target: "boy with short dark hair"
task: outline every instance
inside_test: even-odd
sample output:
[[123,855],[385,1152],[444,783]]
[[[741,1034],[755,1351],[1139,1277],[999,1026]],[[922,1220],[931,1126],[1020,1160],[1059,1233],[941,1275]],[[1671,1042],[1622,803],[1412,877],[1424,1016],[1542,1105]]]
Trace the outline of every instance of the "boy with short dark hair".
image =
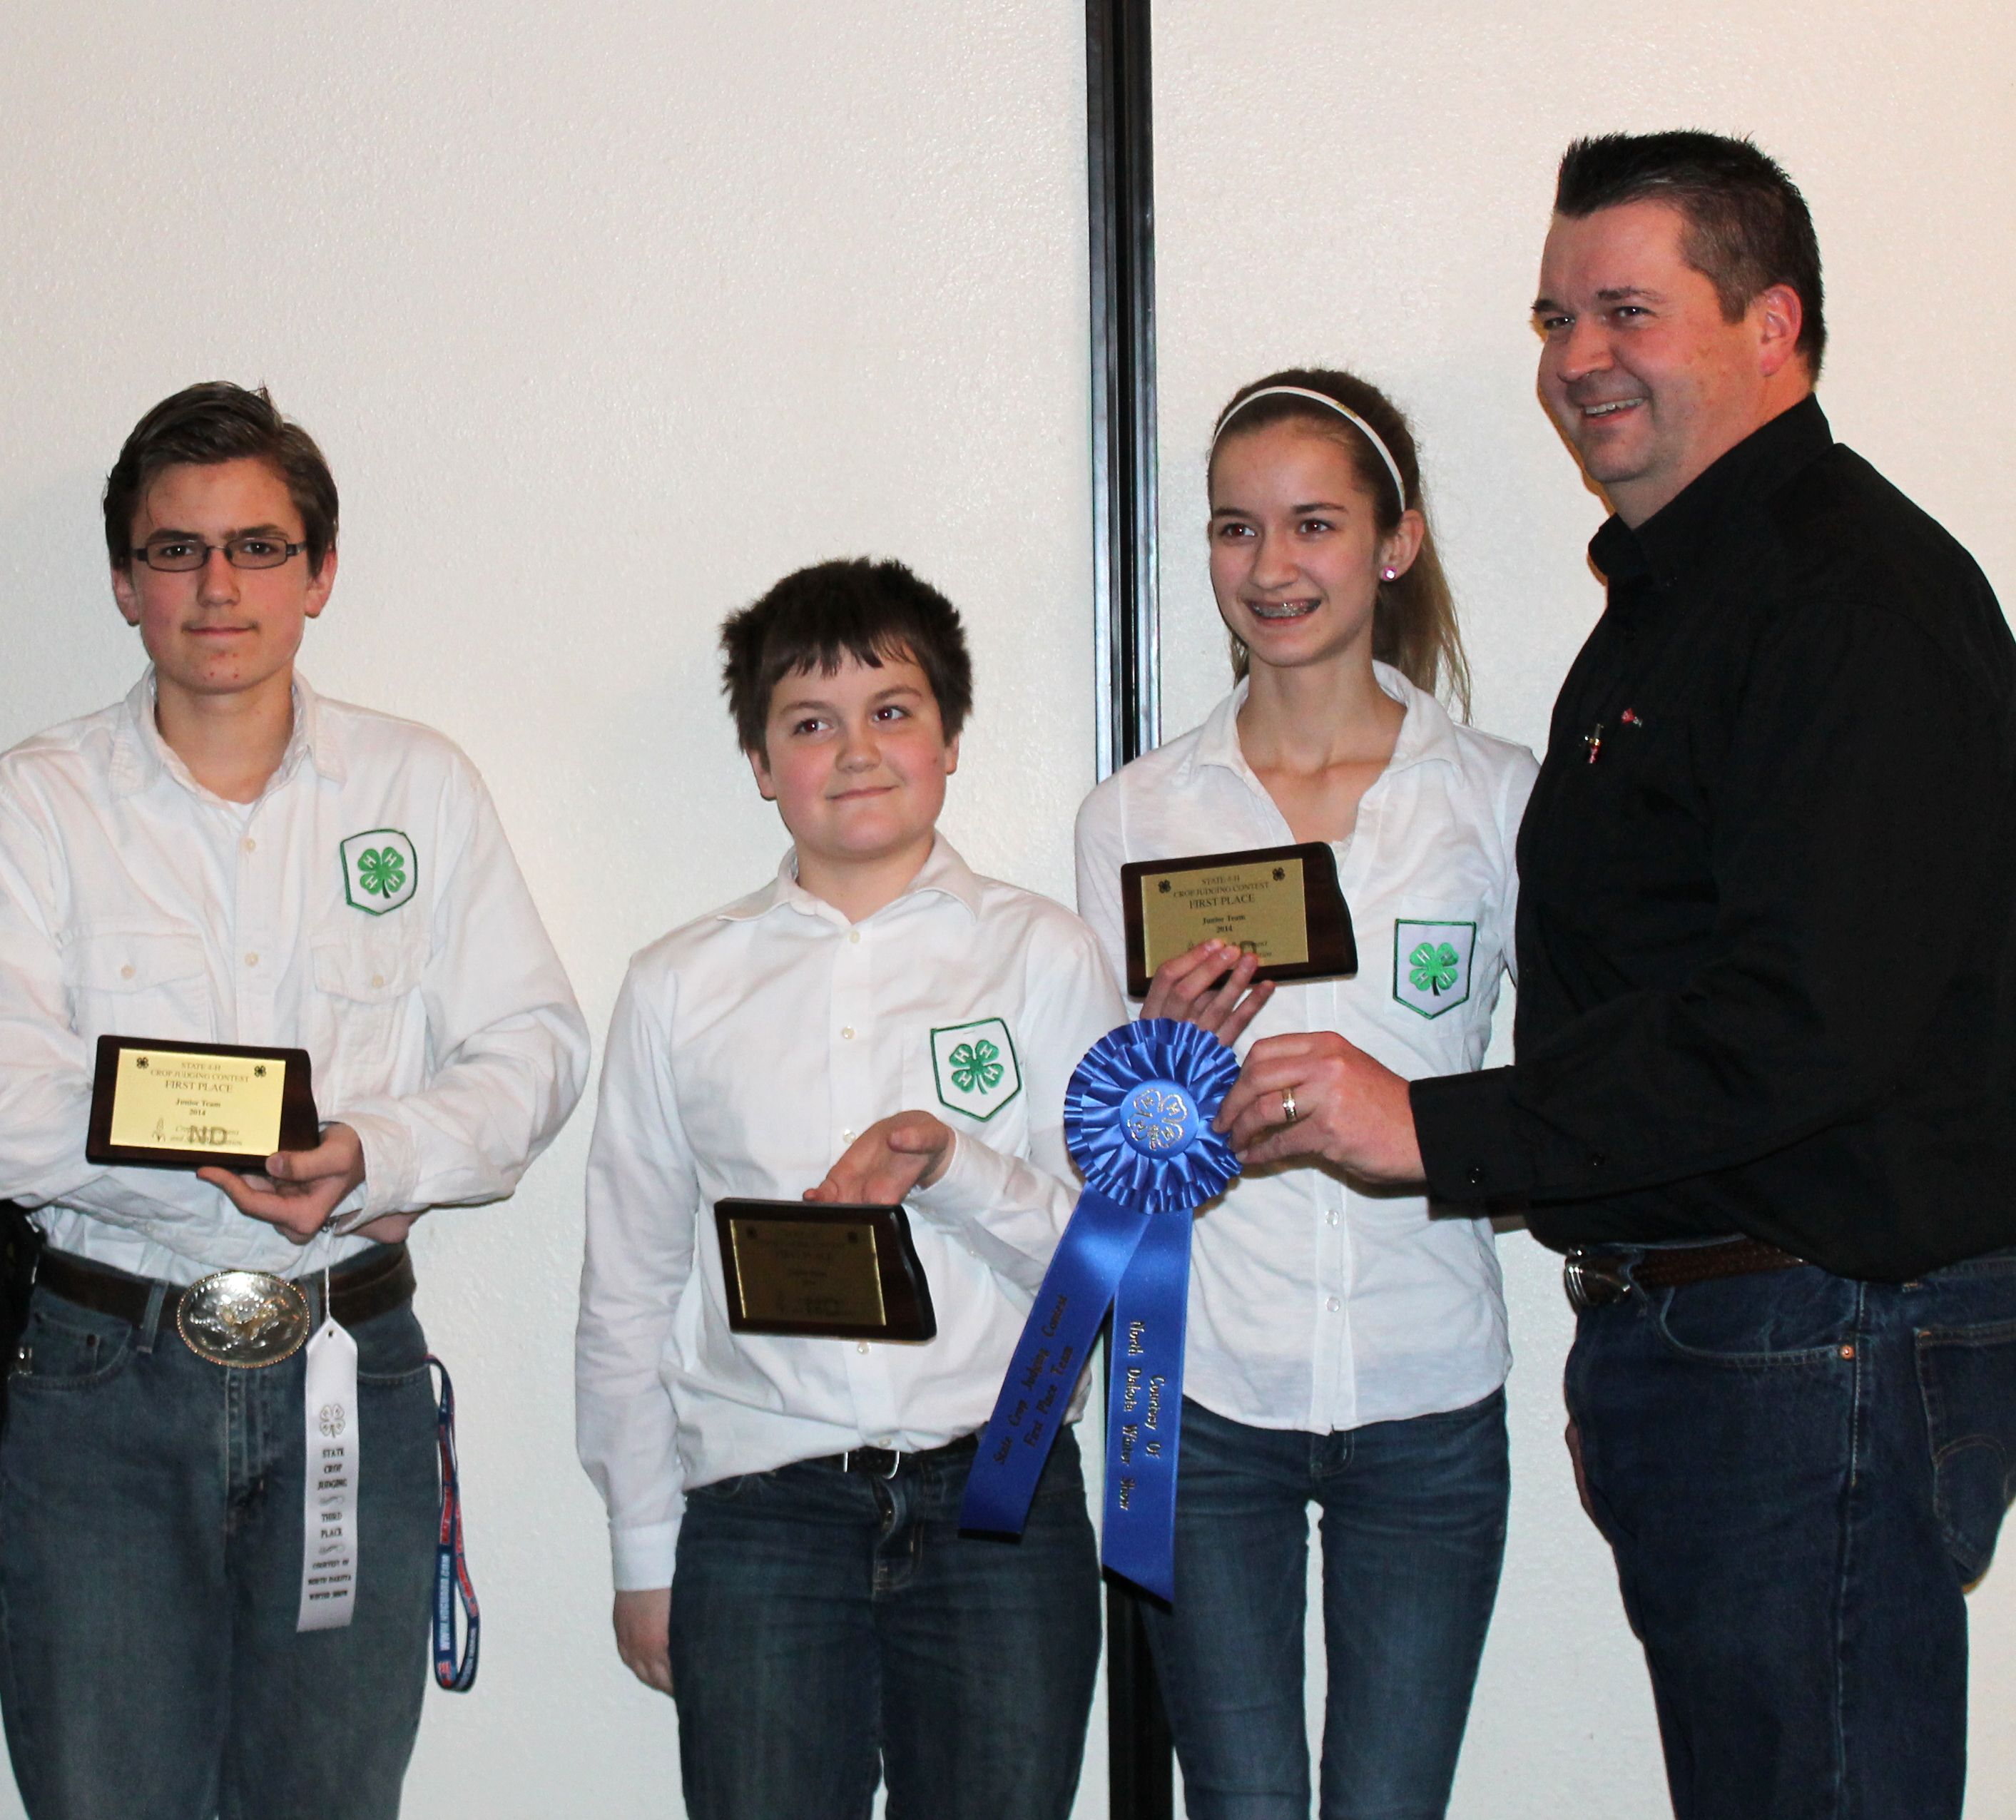
[[[13,1374],[0,1473],[0,1697],[16,1781],[31,1817],[315,1815],[317,1820],[387,1820],[395,1813],[423,1697],[438,1504],[434,1397],[404,1236],[423,1211],[503,1198],[570,1114],[586,1074],[587,1033],[479,777],[458,749],[429,729],[317,696],[293,667],[306,622],[322,613],[336,578],[337,488],[315,442],[259,391],[211,383],[164,399],[133,431],[106,485],[106,526],[114,596],[152,661],[123,703],[35,736],[0,758],[0,1191],[31,1207],[47,1242]],[[85,1155],[98,1037],[307,1050],[321,1127],[314,1148],[270,1155],[260,1173],[95,1165]],[[327,1448],[340,1441],[348,1471],[330,1479]],[[351,1550],[347,1578],[329,1563],[329,1548]]]
[[[1044,898],[974,874],[934,830],[970,695],[970,667],[956,611],[900,564],[848,560],[797,571],[724,625],[726,690],[759,791],[777,804],[794,844],[772,884],[663,938],[634,959],[612,1022],[591,1159],[578,1372],[581,1457],[610,1510],[618,1649],[639,1678],[677,1698],[686,1806],[695,1820],[858,1820],[885,1775],[893,1806],[958,1820],[1064,1820],[1075,1791],[1098,1652],[1097,1566],[1075,1444],[1060,1436],[1019,1546],[957,1533],[966,1476],[1029,1305],[1075,1198],[1061,1130],[1064,1087],[1084,1051],[1124,1017],[1096,940],[1074,915]],[[731,1332],[712,1205],[725,1197],[907,1204],[938,1326],[927,1343],[761,1336]]]

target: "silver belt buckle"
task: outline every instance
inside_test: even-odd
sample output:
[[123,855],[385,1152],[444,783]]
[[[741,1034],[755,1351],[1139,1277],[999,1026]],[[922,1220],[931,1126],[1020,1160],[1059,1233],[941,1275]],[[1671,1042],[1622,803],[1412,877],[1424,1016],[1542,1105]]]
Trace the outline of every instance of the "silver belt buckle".
[[1563,1261],[1563,1281],[1564,1292],[1573,1309],[1579,1313],[1622,1300],[1629,1293],[1628,1286],[1618,1278],[1598,1269],[1586,1254],[1578,1250],[1568,1252]]
[[211,1362],[236,1368],[261,1368],[282,1362],[301,1348],[309,1336],[312,1320],[308,1298],[297,1284],[268,1273],[235,1270],[214,1273],[183,1291],[177,1310],[178,1330],[192,1351]]

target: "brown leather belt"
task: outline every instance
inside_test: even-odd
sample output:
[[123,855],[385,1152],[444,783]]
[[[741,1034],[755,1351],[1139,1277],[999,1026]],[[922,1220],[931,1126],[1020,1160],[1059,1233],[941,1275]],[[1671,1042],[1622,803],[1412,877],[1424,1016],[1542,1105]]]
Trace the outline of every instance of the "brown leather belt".
[[[153,1280],[113,1270],[72,1254],[45,1249],[38,1261],[36,1283],[70,1303],[140,1326],[157,1284]],[[329,1275],[330,1312],[342,1326],[352,1327],[402,1306],[415,1293],[416,1281],[408,1246],[401,1242],[333,1270]],[[160,1323],[163,1328],[173,1328],[184,1290],[169,1285],[162,1299]],[[299,1286],[313,1299],[320,1289],[320,1273],[299,1279]]]
[[1763,1242],[1744,1236],[1702,1245],[1570,1251],[1564,1260],[1564,1287],[1570,1303],[1579,1311],[1624,1300],[1633,1287],[1643,1290],[1683,1286],[1722,1278],[1802,1267],[1805,1260]]

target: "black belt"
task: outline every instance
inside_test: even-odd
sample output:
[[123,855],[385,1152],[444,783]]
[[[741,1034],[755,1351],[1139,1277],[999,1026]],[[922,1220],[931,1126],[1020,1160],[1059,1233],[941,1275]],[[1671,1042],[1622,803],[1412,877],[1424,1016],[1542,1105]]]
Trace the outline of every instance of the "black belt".
[[[139,1327],[158,1285],[153,1280],[109,1268],[77,1256],[45,1249],[40,1257],[35,1281],[67,1301]],[[344,1327],[353,1327],[404,1305],[414,1294],[416,1281],[408,1247],[402,1242],[330,1271],[329,1313]],[[163,1326],[173,1325],[184,1291],[181,1286],[166,1285],[159,1320]],[[304,1294],[319,1288],[319,1273],[298,1281]]]
[[934,1448],[908,1454],[882,1447],[861,1447],[805,1461],[800,1464],[887,1479],[895,1478],[905,1461],[927,1463],[949,1458],[956,1451],[975,1449],[978,1431]]

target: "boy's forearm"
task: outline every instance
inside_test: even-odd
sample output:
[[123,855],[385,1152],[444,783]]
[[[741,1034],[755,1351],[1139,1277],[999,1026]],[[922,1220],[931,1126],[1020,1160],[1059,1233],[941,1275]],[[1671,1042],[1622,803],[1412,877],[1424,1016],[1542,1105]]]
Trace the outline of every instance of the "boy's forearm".
[[944,1173],[932,1188],[916,1189],[909,1198],[909,1206],[963,1242],[988,1267],[1032,1293],[1038,1288],[1077,1199],[1076,1187],[1023,1159],[1000,1153],[970,1134],[959,1133]]

